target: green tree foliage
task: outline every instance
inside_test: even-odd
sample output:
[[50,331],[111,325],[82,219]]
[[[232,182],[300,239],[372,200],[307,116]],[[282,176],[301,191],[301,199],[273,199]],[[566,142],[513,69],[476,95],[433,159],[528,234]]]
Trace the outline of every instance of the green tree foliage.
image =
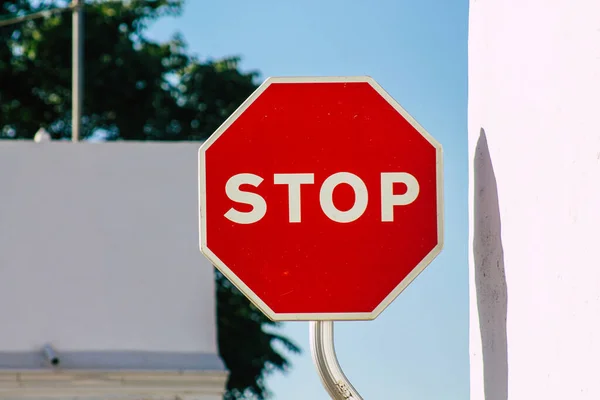
[[[182,11],[182,0],[137,0],[101,1],[86,1],[85,12],[85,68],[84,79],[85,95],[82,125],[84,138],[102,130],[109,140],[200,140],[209,136],[256,87],[254,82],[257,74],[240,72],[236,57],[216,61],[203,61],[189,53],[181,36],[161,44],[145,36],[147,26],[161,17],[179,15]],[[0,138],[32,138],[39,127],[43,127],[55,138],[69,138],[71,129],[71,21],[70,12],[54,14],[0,28]],[[277,347],[296,354],[300,349],[287,339],[275,333],[276,324],[272,323],[220,274],[216,271],[219,350],[230,373],[226,400],[268,398],[265,376],[274,370],[287,371],[289,362]],[[0,0],[0,20],[41,10],[67,6],[68,2],[61,0]]]
[[219,331],[218,338],[220,345],[221,355],[231,370],[248,371],[244,374],[232,375],[228,385],[229,393],[224,397],[228,400],[251,398],[264,399],[267,392],[264,380],[266,374],[275,370],[286,371],[289,366],[288,360],[273,347],[276,343],[292,353],[299,353],[300,349],[288,339],[274,332],[275,323],[269,320],[261,311],[256,308],[222,275],[217,270],[217,298],[219,321]]
[[[182,13],[182,0],[120,0],[88,2],[85,8],[85,28],[84,77],[85,97],[82,124],[84,138],[99,129],[107,132],[110,138],[128,140],[197,140],[206,138],[255,88],[254,80],[257,74],[239,72],[237,58],[214,61],[202,61],[187,52],[186,44],[180,36],[165,43],[150,40],[144,34],[149,24],[162,17],[176,15]],[[31,138],[42,125],[55,138],[70,137],[71,77],[71,19],[69,13],[56,13],[51,16],[0,28],[0,81],[2,85],[0,93],[0,137]],[[69,2],[62,0],[46,1],[0,0],[0,15],[66,6]]]

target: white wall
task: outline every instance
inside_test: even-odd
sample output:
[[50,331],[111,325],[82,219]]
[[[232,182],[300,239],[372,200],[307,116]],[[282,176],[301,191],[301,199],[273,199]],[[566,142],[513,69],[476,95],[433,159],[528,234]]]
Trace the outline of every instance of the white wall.
[[[91,355],[106,368],[112,364],[152,368],[154,363],[161,364],[169,354],[168,368],[188,368],[198,362],[194,355],[212,357],[206,368],[223,369],[217,357],[213,269],[198,250],[197,189],[197,143],[162,144],[154,143],[41,143],[0,141],[0,365],[26,363],[18,358],[39,352],[42,345],[50,342],[60,352],[71,355],[73,365],[95,363],[76,354]],[[102,352],[109,355],[102,360]]]
[[470,0],[469,72],[469,144],[472,166],[470,175],[471,269],[471,400],[600,399],[598,361],[600,357],[600,269],[598,265],[598,250],[600,244],[600,4],[597,0]]

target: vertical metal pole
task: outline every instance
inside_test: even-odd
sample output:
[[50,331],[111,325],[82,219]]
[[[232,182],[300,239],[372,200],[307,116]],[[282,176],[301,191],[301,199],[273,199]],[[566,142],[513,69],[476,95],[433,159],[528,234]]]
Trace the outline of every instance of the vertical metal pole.
[[324,387],[333,400],[362,400],[362,398],[348,380],[341,369],[336,356],[334,342],[333,321],[310,321],[310,340],[312,357]]
[[72,5],[73,9],[72,16],[72,142],[78,142],[80,138],[83,96],[83,61],[84,41],[83,20],[82,9],[84,0],[72,0]]

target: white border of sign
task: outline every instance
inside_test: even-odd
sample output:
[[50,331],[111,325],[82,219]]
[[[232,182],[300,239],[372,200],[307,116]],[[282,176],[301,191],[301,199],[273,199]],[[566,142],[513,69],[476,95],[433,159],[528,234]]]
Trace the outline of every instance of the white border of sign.
[[[199,150],[199,210],[200,250],[235,286],[251,300],[253,304],[272,320],[277,321],[342,320],[373,320],[387,308],[395,299],[433,260],[441,251],[443,247],[444,232],[443,209],[443,152],[441,144],[434,138],[387,93],[375,80],[368,76],[355,76],[351,77],[271,77],[266,79],[252,94],[202,145]],[[359,82],[368,83],[384,98],[424,137],[436,148],[437,198],[438,244],[413,270],[372,312],[358,313],[276,313],[266,304],[241,280],[208,248],[206,240],[206,210],[205,152],[254,101],[273,83],[332,83],[334,82]]]

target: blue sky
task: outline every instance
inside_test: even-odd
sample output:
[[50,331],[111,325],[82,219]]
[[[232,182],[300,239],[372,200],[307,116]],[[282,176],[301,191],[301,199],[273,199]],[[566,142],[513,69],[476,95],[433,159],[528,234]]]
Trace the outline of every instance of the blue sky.
[[[148,31],[151,37],[164,41],[178,32],[183,34],[192,52],[202,57],[217,58],[238,54],[243,57],[242,69],[261,71],[261,77],[295,75],[371,75],[444,146],[445,164],[445,247],[442,253],[396,300],[377,320],[368,322],[336,322],[336,347],[341,365],[349,379],[365,399],[465,400],[469,398],[468,320],[467,125],[467,34],[468,0],[384,0],[369,2],[364,0],[242,1],[223,0],[215,1],[188,0],[182,17],[160,20]],[[311,360],[308,337],[308,322],[286,323],[282,331],[302,346],[305,354],[291,359],[294,365],[290,373],[273,375],[268,382],[276,400],[327,399]]]

